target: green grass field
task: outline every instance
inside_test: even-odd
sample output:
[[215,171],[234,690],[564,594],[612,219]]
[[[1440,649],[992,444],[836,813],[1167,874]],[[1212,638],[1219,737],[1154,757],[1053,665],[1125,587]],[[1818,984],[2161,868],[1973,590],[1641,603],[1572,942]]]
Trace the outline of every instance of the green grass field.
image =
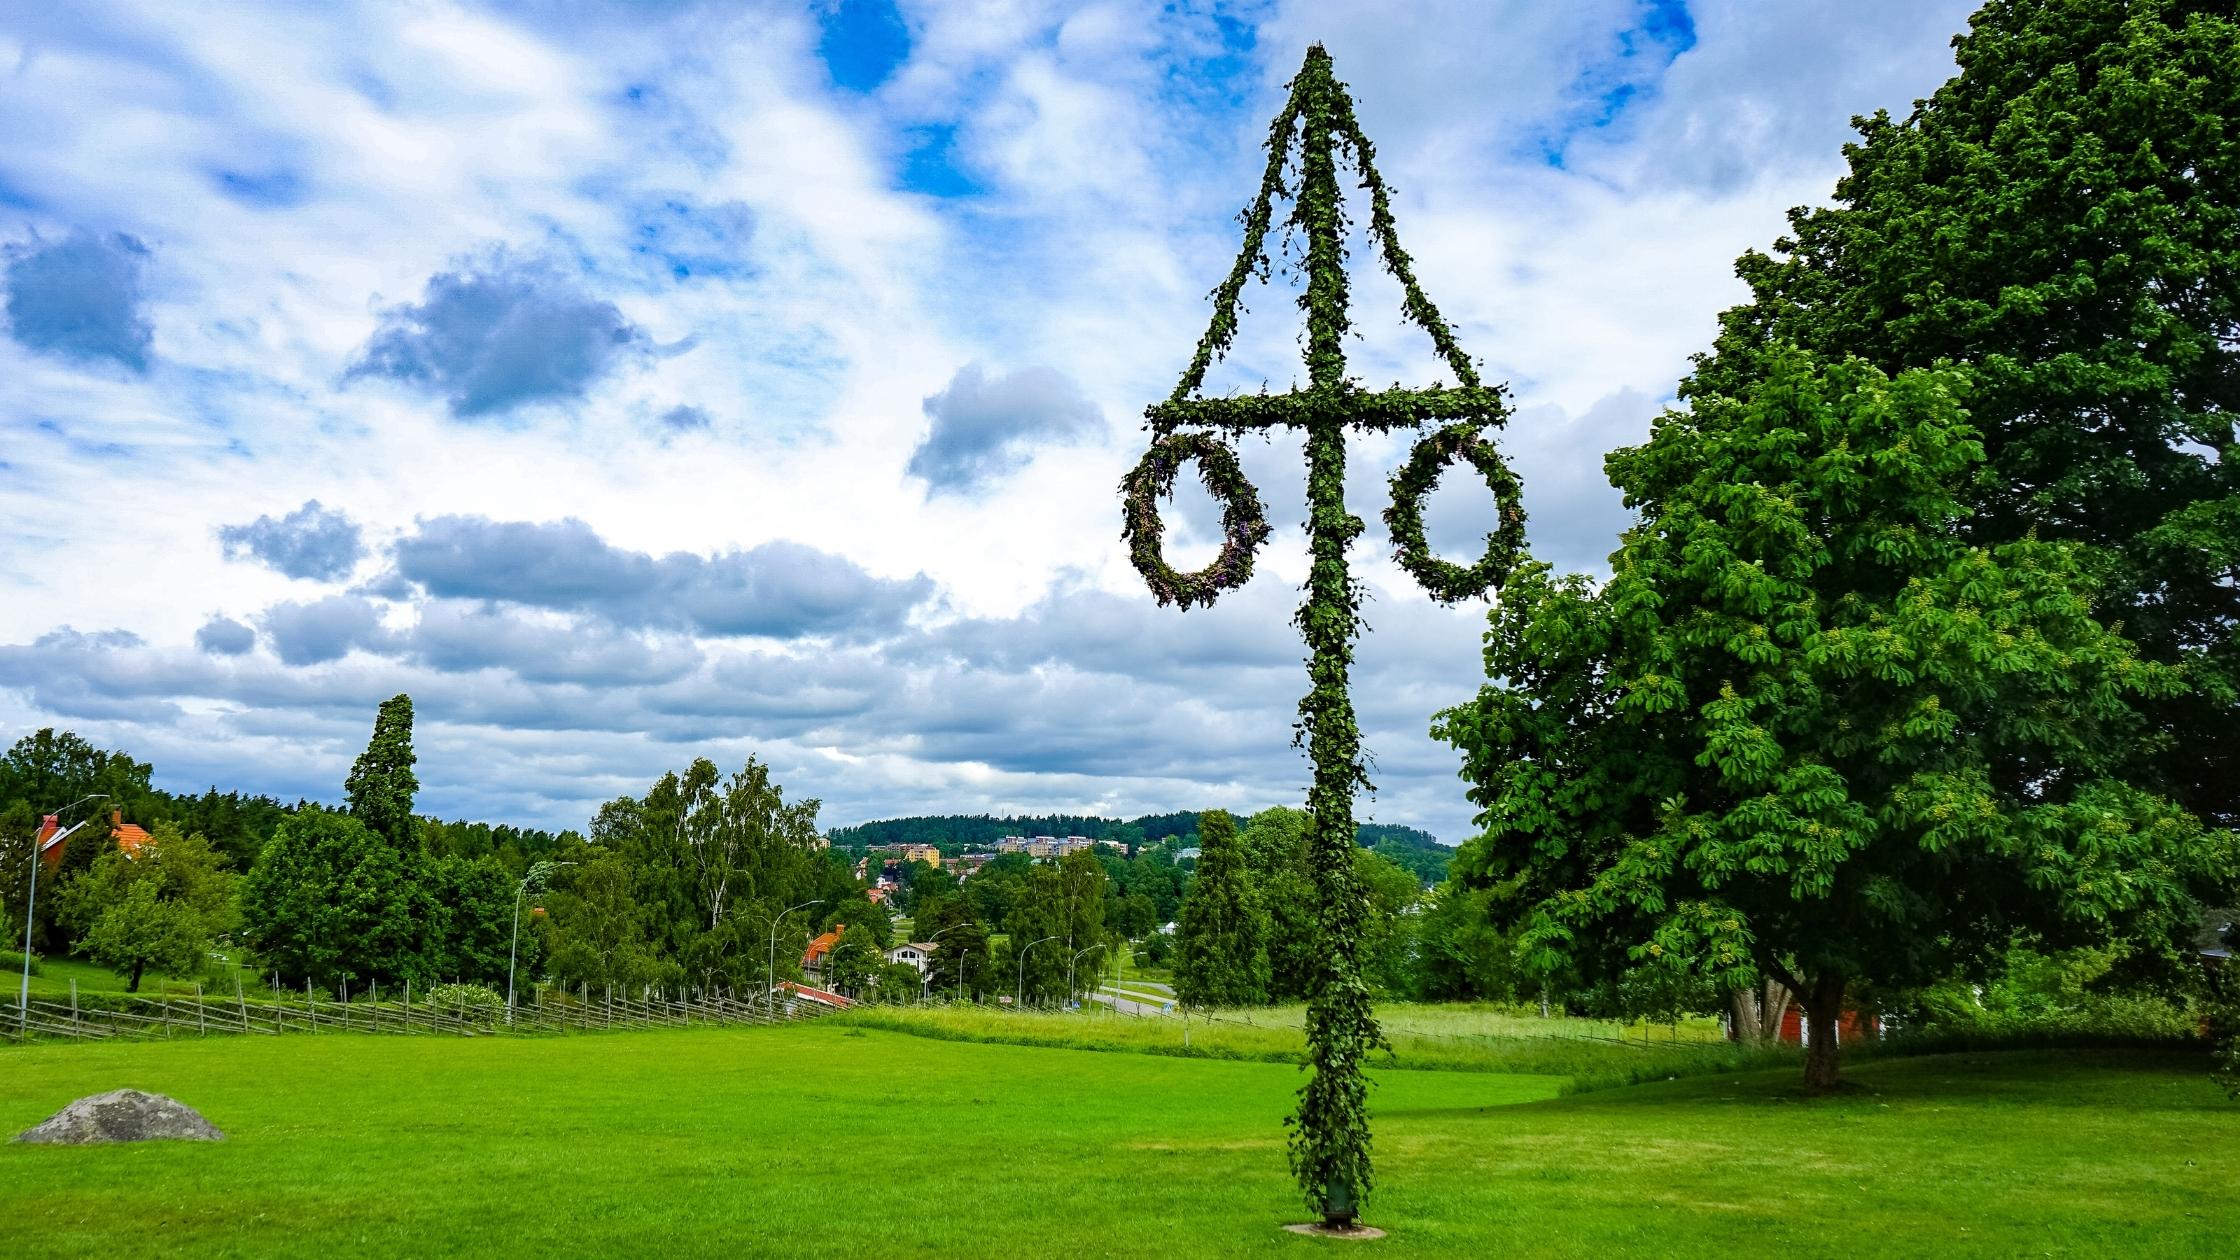
[[[1716,1024],[1684,1025],[1678,1030],[1626,1028],[1611,1022],[1557,1017],[1544,1019],[1486,1005],[1391,1003],[1377,1009],[1392,1052],[1375,1056],[1375,1062],[1394,1068],[1533,1074],[1564,1078],[1567,1090],[1584,1090],[1680,1076],[1798,1063],[1797,1052],[1788,1048],[1749,1050],[1718,1040]],[[1098,1006],[1081,1012],[935,1004],[862,1007],[834,1018],[853,1025],[946,1040],[1297,1064],[1304,1058],[1303,1007],[1220,1011],[1191,1017],[1123,1016]]]
[[[468,1040],[300,1036],[134,1044],[46,1044],[0,1050],[0,1132],[25,1128],[76,1096],[127,1085],[170,1093],[198,1107],[231,1136],[223,1145],[164,1143],[102,1148],[0,1146],[0,1251],[11,1257],[171,1255],[437,1256],[520,1255],[1054,1256],[1307,1255],[1354,1245],[1280,1234],[1278,1225],[1304,1216],[1285,1174],[1280,1127],[1299,1074],[1287,1065],[941,1041],[823,1021],[779,1028]],[[2036,1052],[1885,1060],[1858,1068],[1859,1090],[1832,1100],[1800,1101],[1790,1069],[1697,1078],[1556,1098],[1558,1077],[1381,1070],[1373,1097],[1382,1183],[1368,1215],[1393,1233],[1375,1251],[1407,1256],[2228,1256],[2240,1227],[2240,1111],[2207,1081],[2202,1060],[2172,1053]]]

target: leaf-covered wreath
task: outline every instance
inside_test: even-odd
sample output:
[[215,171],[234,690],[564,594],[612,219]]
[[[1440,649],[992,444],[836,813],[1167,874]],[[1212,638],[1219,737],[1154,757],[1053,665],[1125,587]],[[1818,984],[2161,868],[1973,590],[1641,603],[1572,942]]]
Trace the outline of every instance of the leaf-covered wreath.
[[[1123,538],[1129,543],[1131,559],[1160,604],[1210,606],[1222,591],[1244,584],[1251,576],[1255,551],[1270,533],[1257,493],[1241,471],[1233,450],[1216,436],[1201,434],[1170,434],[1156,440],[1120,486],[1126,499]],[[1169,496],[1180,465],[1196,459],[1205,489],[1223,505],[1224,547],[1210,566],[1194,573],[1180,573],[1167,563],[1162,553],[1163,525],[1158,512],[1159,501]]]
[[[1447,604],[1480,595],[1504,582],[1522,553],[1526,534],[1520,482],[1474,423],[1456,423],[1434,431],[1417,441],[1408,460],[1390,479],[1392,503],[1383,515],[1395,547],[1395,559],[1433,598]],[[1424,532],[1422,502],[1449,465],[1463,459],[1478,470],[1495,497],[1500,517],[1498,528],[1487,536],[1487,550],[1476,564],[1466,569],[1432,555]]]

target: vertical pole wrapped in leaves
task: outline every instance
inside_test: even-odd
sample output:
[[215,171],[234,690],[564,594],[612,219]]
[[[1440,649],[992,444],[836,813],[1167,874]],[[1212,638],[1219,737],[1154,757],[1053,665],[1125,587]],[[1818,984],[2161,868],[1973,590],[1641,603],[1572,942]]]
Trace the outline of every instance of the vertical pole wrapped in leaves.
[[[1448,602],[1486,593],[1504,580],[1522,548],[1523,520],[1518,484],[1485,434],[1508,416],[1501,388],[1485,386],[1412,274],[1369,143],[1323,48],[1311,48],[1268,135],[1269,160],[1258,195],[1243,215],[1244,245],[1230,274],[1214,293],[1212,322],[1172,396],[1146,411],[1152,447],[1122,484],[1130,555],[1161,604],[1204,605],[1250,578],[1253,553],[1269,533],[1257,494],[1241,473],[1224,434],[1293,427],[1304,434],[1311,568],[1296,622],[1308,648],[1310,690],[1300,705],[1300,733],[1313,766],[1308,840],[1316,885],[1320,957],[1308,1007],[1309,1079],[1291,1123],[1291,1168],[1311,1204],[1332,1224],[1349,1224],[1373,1183],[1363,1061],[1382,1042],[1359,961],[1368,900],[1354,866],[1353,794],[1369,786],[1348,684],[1361,595],[1348,567],[1347,548],[1365,527],[1346,507],[1343,495],[1347,429],[1432,429],[1392,480],[1393,503],[1385,514],[1398,562],[1436,598]],[[1425,330],[1457,379],[1454,387],[1363,391],[1347,375],[1343,341],[1350,328],[1341,157],[1370,196],[1368,235],[1383,264],[1403,287],[1405,317]],[[1234,342],[1241,291],[1249,277],[1268,274],[1267,238],[1278,196],[1293,200],[1286,229],[1304,238],[1307,387],[1283,395],[1197,398],[1207,369]],[[1467,460],[1494,490],[1501,517],[1482,558],[1467,570],[1431,556],[1422,528],[1421,503],[1447,465]],[[1182,463],[1193,461],[1224,510],[1225,548],[1209,569],[1180,574],[1163,561],[1158,508]]]

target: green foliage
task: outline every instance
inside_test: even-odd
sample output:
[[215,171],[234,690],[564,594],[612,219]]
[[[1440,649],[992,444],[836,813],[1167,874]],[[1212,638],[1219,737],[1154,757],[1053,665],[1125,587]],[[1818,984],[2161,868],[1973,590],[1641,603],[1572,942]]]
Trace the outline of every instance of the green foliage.
[[[424,971],[431,976],[494,982],[504,979],[515,943],[513,916],[516,911],[516,882],[511,872],[494,857],[471,859],[452,856],[436,858],[421,857],[411,864],[428,895],[428,913],[424,928]],[[540,962],[539,937],[526,922],[519,933],[519,964],[523,974],[538,974]],[[520,907],[520,913],[533,919],[533,901]],[[538,890],[533,884],[528,891],[533,898]]]
[[914,921],[914,938],[935,944],[930,970],[930,989],[935,997],[977,999],[991,992],[1005,991],[991,954],[989,931],[970,897],[955,892],[921,908]]
[[[843,860],[818,848],[817,800],[789,802],[767,767],[752,757],[728,779],[704,757],[656,782],[643,798],[622,797],[599,808],[587,844],[554,850],[561,860],[578,863],[558,870],[544,928],[556,975],[576,984],[629,986],[681,981],[702,989],[748,990],[797,973],[801,950],[812,928],[844,923],[884,945],[891,933],[886,913],[868,902]],[[785,910],[813,903],[780,919]]]
[[306,980],[325,990],[430,977],[423,948],[433,909],[408,857],[354,816],[310,806],[283,822],[240,887],[241,930],[267,972],[278,972],[284,986],[294,988]]
[[[1647,445],[1611,456],[1610,476],[1641,514],[1600,589],[1529,566],[1492,615],[1485,657],[1489,683],[1474,702],[1442,714],[1434,732],[1461,750],[1484,832],[1456,860],[1465,886],[1506,890],[1523,928],[1519,946],[1536,969],[1615,984],[1642,966],[1702,977],[1723,988],[1770,975],[1789,986],[1816,1025],[1831,1025],[1856,985],[1887,993],[1981,971],[2018,930],[2035,930],[2049,947],[2192,927],[2198,894],[2230,875],[2229,859],[2180,808],[2124,777],[2128,747],[2145,734],[2136,705],[2179,686],[2171,668],[2146,662],[2091,616],[2092,572],[2075,546],[2027,540],[1985,548],[1963,537],[1960,492],[1983,458],[1951,373],[1922,371],[1891,378],[1858,361],[1824,365],[1793,349],[1775,349],[1745,396],[1698,395],[1691,412],[1660,416]],[[1834,1082],[1833,1038],[1818,1026],[1812,1083]]]
[[1928,1032],[2008,1037],[2083,1035],[2144,1040],[2183,1040],[2197,1035],[2201,1016],[2184,1000],[2124,987],[2108,987],[2119,953],[2112,946],[2086,947],[2049,954],[2018,945],[1979,984],[1951,981],[1925,989],[1909,1004],[1920,1028]]
[[1202,853],[1176,929],[1175,989],[1185,1007],[1234,1007],[1267,1002],[1270,976],[1267,948],[1267,918],[1250,884],[1250,872],[1232,818],[1223,810],[1202,814],[1199,834]]
[[[577,867],[563,889],[548,896],[548,916],[538,931],[548,953],[552,975],[568,987],[589,986],[592,991],[634,991],[644,986],[673,981],[675,965],[662,962],[649,939],[645,912],[635,898],[633,873],[625,858],[605,853]],[[795,949],[784,961],[793,975],[799,951]]]
[[1421,1000],[1521,1000],[1538,994],[1541,978],[1522,974],[1517,962],[1515,933],[1496,926],[1492,891],[1469,887],[1459,881],[1442,884],[1433,894],[1417,922],[1412,995]]
[[1855,355],[1889,373],[1956,363],[1988,459],[1965,488],[1962,533],[1978,545],[2061,538],[2095,548],[2094,615],[2121,628],[2146,660],[2184,667],[2184,685],[2137,698],[2160,737],[2136,741],[2130,777],[2219,826],[2240,824],[2240,654],[2240,258],[2240,16],[2226,0],[1993,0],[1955,44],[1959,72],[1905,118],[1863,118],[1832,205],[1791,212],[1792,235],[1737,263],[1753,300],[1724,314],[1717,347],[1682,391],[1689,398],[1739,397],[1767,376],[1767,348],[1794,343],[1830,361]]
[[[1243,585],[1252,576],[1254,552],[1270,533],[1257,493],[1242,473],[1232,450],[1217,438],[1204,434],[1168,434],[1156,440],[1121,484],[1125,505],[1124,539],[1129,545],[1130,559],[1162,605],[1173,603],[1179,607],[1210,606],[1222,591]],[[1162,552],[1163,524],[1158,514],[1158,501],[1171,496],[1175,475],[1184,462],[1197,461],[1206,492],[1223,505],[1224,547],[1206,569],[1185,575],[1166,563]]]
[[428,991],[425,1000],[430,1007],[442,1014],[484,1027],[494,1027],[505,1017],[506,1001],[503,995],[490,987],[476,984],[449,983],[438,985]]
[[[1390,481],[1392,502],[1384,517],[1394,542],[1396,562],[1434,598],[1448,604],[1480,595],[1505,581],[1524,549],[1525,527],[1521,482],[1507,467],[1494,445],[1480,434],[1475,424],[1448,425],[1418,440],[1408,460]],[[1431,554],[1422,519],[1423,502],[1448,466],[1458,460],[1467,461],[1484,480],[1495,498],[1501,521],[1498,530],[1487,538],[1487,551],[1467,570]]]
[[[1240,838],[1249,895],[1262,926],[1269,970],[1264,1001],[1302,1001],[1311,993],[1320,951],[1314,880],[1306,839],[1311,820],[1303,810],[1280,806],[1261,811],[1249,819]],[[1196,880],[1201,883],[1206,877],[1202,858]]]
[[419,785],[413,769],[416,760],[412,745],[413,707],[409,695],[400,694],[380,704],[368,748],[357,758],[344,784],[350,814],[398,850],[408,852],[416,849],[412,808]]
[[888,967],[883,945],[867,931],[852,925],[843,931],[840,939],[831,950],[825,965],[825,984],[839,992],[856,997],[875,997],[874,989]]
[[202,837],[183,835],[174,823],[159,823],[136,855],[128,856],[112,845],[104,848],[85,873],[68,884],[59,898],[61,917],[70,927],[82,952],[127,979],[127,992],[137,992],[145,972],[176,976],[201,973],[213,938],[231,926],[233,878],[221,869],[219,857]]

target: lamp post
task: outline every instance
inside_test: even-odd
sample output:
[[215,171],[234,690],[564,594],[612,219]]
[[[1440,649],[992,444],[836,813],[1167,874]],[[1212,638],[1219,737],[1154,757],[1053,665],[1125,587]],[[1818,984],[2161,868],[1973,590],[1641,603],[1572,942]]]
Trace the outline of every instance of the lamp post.
[[509,949],[507,1004],[507,1025],[513,1025],[515,1008],[515,977],[518,949],[518,934],[521,904],[527,887],[534,881],[541,890],[555,867],[576,865],[573,861],[557,862],[537,862],[530,866],[517,886],[517,896],[513,916],[512,939]]
[[[932,966],[930,957],[922,975],[922,982],[921,1003],[930,998],[930,983]],[[937,941],[943,935],[964,925],[960,923],[951,925],[938,931],[927,938],[928,945]]]
[[1079,959],[1085,954],[1101,950],[1105,947],[1101,942],[1074,952],[1068,963],[1068,985],[1069,1005],[1077,1004],[1076,992],[1074,983],[1075,969]]
[[965,1000],[965,980],[964,959],[969,957],[970,950],[962,950],[959,955],[958,994],[960,1003]]
[[817,899],[794,906],[782,911],[771,919],[769,944],[766,1001],[766,1012],[774,1015],[775,972],[774,968],[776,935],[778,927],[784,916],[809,907],[823,904],[823,899]]
[[[32,940],[34,928],[37,878],[45,848],[60,844],[76,831],[86,825],[87,819],[43,839],[36,833],[32,842],[21,982],[19,993],[19,1028],[26,1036],[28,1031],[28,984],[31,967]],[[107,794],[96,793],[79,799],[44,817],[58,823],[61,815],[88,801],[107,798]]]
[[1015,990],[1015,1008],[1023,1009],[1023,971],[1026,955],[1037,945],[1058,939],[1058,936],[1054,934],[1029,943],[1020,950],[1018,956],[1018,975]]

